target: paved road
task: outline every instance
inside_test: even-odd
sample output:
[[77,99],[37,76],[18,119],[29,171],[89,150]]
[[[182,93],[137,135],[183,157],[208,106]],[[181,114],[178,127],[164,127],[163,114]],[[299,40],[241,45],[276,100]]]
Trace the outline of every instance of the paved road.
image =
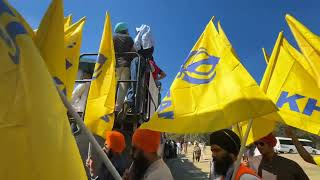
[[[192,160],[192,155],[191,150],[194,148],[188,148],[189,151],[187,155],[181,154],[183,155],[179,155],[179,157],[175,159],[170,159],[166,161],[168,165],[171,170],[174,179],[179,180],[191,180],[208,179],[209,175],[210,167],[210,159],[211,153],[208,145],[205,155],[200,161],[199,163],[197,162],[193,163]],[[283,156],[289,159],[291,159],[297,162],[304,170],[310,179],[311,180],[320,180],[320,168],[314,165],[304,162],[302,158],[297,154],[284,154],[280,155]]]
[[189,150],[187,155],[182,154],[177,156],[179,157],[175,159],[169,159],[166,161],[168,165],[175,180],[192,180],[207,179],[209,178],[210,154],[206,154],[199,162],[192,163],[192,153],[191,149],[194,149],[192,148],[187,149]]
[[281,156],[285,157],[292,160],[296,162],[303,168],[305,172],[311,180],[320,180],[320,168],[317,166],[306,162],[297,154],[282,154]]

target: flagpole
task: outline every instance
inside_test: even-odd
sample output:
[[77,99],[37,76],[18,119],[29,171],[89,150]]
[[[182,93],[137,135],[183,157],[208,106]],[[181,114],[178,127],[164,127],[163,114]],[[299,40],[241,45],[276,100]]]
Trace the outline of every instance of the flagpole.
[[253,119],[250,119],[244,136],[243,135],[241,146],[240,151],[238,155],[237,160],[234,166],[234,172],[233,170],[232,180],[235,180],[235,177],[238,171],[241,161],[243,155],[245,150],[245,146],[248,138],[249,133],[253,123]]
[[76,122],[80,127],[88,138],[90,143],[91,143],[93,148],[98,152],[98,154],[103,161],[107,168],[114,178],[116,180],[122,180],[122,178],[117,171],[113,165],[96,140],[93,135],[87,128],[77,112],[76,112],[72,106],[68,101],[65,95],[59,90],[58,91],[59,95],[65,106],[71,115],[72,115]]

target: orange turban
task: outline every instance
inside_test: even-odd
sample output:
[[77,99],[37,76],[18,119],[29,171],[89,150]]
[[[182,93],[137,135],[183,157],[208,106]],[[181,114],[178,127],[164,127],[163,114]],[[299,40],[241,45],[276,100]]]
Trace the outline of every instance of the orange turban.
[[268,144],[273,147],[275,147],[277,143],[277,141],[275,137],[271,132],[270,134],[269,134],[266,136],[260,139],[260,141],[264,142]]
[[126,145],[125,144],[125,139],[122,133],[121,133],[117,131],[107,131],[106,134],[106,140],[105,142],[108,148],[115,152],[120,153],[124,150]]
[[132,139],[132,145],[144,151],[145,152],[154,153],[152,152],[157,152],[158,148],[160,144],[160,140],[161,136],[160,132],[148,130],[149,129],[137,129],[134,133]]

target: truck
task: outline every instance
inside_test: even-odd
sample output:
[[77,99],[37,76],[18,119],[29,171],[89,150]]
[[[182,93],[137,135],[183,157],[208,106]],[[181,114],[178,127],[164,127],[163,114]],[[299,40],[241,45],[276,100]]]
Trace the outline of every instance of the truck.
[[[117,116],[119,110],[115,108],[115,120],[113,129],[122,132],[126,139],[126,143],[127,147],[125,152],[128,156],[130,149],[132,135],[135,129],[139,127],[142,123],[147,122],[159,106],[160,89],[157,85],[151,74],[148,62],[137,53],[131,52],[126,53],[134,53],[139,58],[140,64],[137,71],[138,76],[137,80],[133,81],[129,79],[127,80],[117,80],[117,90],[120,83],[136,83],[135,99],[133,111],[127,113],[125,120],[119,120]],[[75,87],[71,104],[82,119],[85,115],[86,105],[95,65],[98,54],[96,53],[84,53],[86,54],[81,54]],[[94,165],[101,163],[96,152],[92,149],[89,153],[89,141],[80,128],[74,121],[73,117],[69,116],[70,124],[78,146],[84,165],[89,155],[94,163]],[[96,135],[94,135],[99,144],[103,147],[104,143],[104,138]],[[145,72],[140,72],[142,62],[147,67]],[[163,144],[159,150],[159,155],[163,155]],[[88,177],[90,177],[89,169],[86,169]]]

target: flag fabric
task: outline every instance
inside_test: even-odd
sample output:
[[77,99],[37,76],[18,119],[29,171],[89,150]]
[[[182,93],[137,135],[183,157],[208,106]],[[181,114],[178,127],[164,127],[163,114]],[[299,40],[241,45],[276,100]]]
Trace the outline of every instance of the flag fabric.
[[[275,112],[276,113],[269,114],[269,119],[265,118],[266,117],[261,117],[253,119],[253,122],[247,138],[246,145],[248,145],[254,142],[267,135],[274,130],[275,126],[276,126],[277,120],[281,119],[277,113]],[[261,87],[262,91],[266,93],[269,85],[271,74],[272,76],[274,68],[275,64],[275,61],[271,61],[271,63],[269,63],[269,58],[275,59],[276,54],[278,49],[274,48],[273,53],[272,51],[271,57],[267,58],[267,54],[265,52],[263,47],[262,51],[264,52],[265,59],[267,63],[267,67],[265,71],[264,75],[260,84],[260,89]],[[234,132],[238,132],[242,134],[241,136],[243,137],[248,127],[249,121],[250,120],[238,123],[238,129]],[[280,32],[274,47],[280,46],[280,44],[283,34],[284,33]]]
[[109,14],[107,13],[102,37],[97,61],[95,67],[91,83],[88,97],[87,102],[85,116],[85,123],[90,130],[94,133],[102,137],[105,137],[105,131],[113,129],[114,117],[115,95],[116,90],[115,57],[112,34],[111,23]]
[[[24,27],[27,32],[27,33],[30,37],[34,38],[34,33],[32,28],[22,16],[19,12],[12,8],[13,9],[10,9],[15,15],[18,19],[19,17],[20,22]],[[3,7],[5,7],[4,5]]]
[[296,40],[301,51],[308,61],[309,64],[312,69],[314,76],[315,80],[317,81],[318,87],[320,87],[320,37],[313,33],[306,27],[301,23],[293,17],[289,15],[286,15],[286,20]]
[[[276,103],[280,109],[280,114],[278,115],[273,114],[273,117],[263,118],[254,119],[253,125],[246,144],[249,144],[272,132],[277,121],[290,125],[315,134],[318,134],[318,128],[311,128],[303,125],[305,120],[308,125],[312,125],[316,124],[316,120],[317,116],[313,115],[309,117],[300,113],[293,113],[289,110],[284,108],[283,110],[282,104],[278,104],[277,101],[278,99],[271,96],[280,92],[281,82],[283,85],[283,89],[290,89],[290,92],[294,93],[309,94],[313,97],[317,97],[315,92],[313,93],[308,91],[306,87],[310,84],[314,84],[315,81],[310,80],[304,82],[302,77],[297,75],[303,73],[309,77],[315,77],[314,73],[308,62],[308,60],[297,50],[283,37],[282,31],[279,35],[270,59],[271,64],[268,65],[268,66],[261,84],[267,94]],[[279,72],[282,67],[278,67],[277,63],[281,63],[284,61],[278,57],[280,57],[279,53],[283,59],[285,53],[288,56],[292,63],[298,63],[294,67],[299,67],[299,70],[291,71],[287,72],[289,77],[294,76],[298,76],[294,78],[288,78],[288,83],[279,81],[277,78],[281,78],[279,73],[275,72],[275,67]],[[242,127],[242,135],[243,135],[247,127],[248,122],[242,122],[240,127]],[[292,97],[293,100],[289,103],[289,109],[295,105],[294,98]],[[295,100],[303,104],[297,104],[301,110],[305,104],[299,100]],[[278,88],[279,91],[279,92],[268,91],[268,89],[274,90],[274,87]],[[278,87],[276,86],[268,86],[278,82],[279,83]],[[265,123],[266,120],[269,123]],[[293,81],[296,80],[296,83]]]
[[46,63],[50,73],[59,89],[66,94],[66,67],[64,49],[64,23],[63,8],[63,4],[62,0],[53,0],[50,5],[43,18],[37,31],[35,38],[35,42],[40,52],[42,57]]
[[75,81],[77,74],[79,65],[79,61],[80,51],[82,40],[82,30],[85,23],[86,18],[83,18],[76,23],[68,27],[65,31],[64,39],[64,43],[65,51],[64,49],[65,57],[65,67],[67,75],[66,80],[66,84],[67,96],[69,100],[71,99],[73,90],[74,89]]
[[[320,90],[315,79],[308,71],[309,67],[304,67],[302,59],[296,59],[296,54],[292,53],[293,48],[284,37],[278,50],[277,58],[275,65],[274,72],[270,80],[270,84],[267,91],[267,95],[275,102],[279,109],[280,114],[284,122],[289,125],[306,131],[315,134],[320,135],[320,109],[318,101],[320,98]],[[305,64],[305,66],[309,64]]]
[[0,0],[0,54],[1,58],[0,65],[0,126],[1,146],[0,151],[2,162],[0,166],[0,179],[23,179],[27,180],[42,179],[50,180],[63,179],[87,179],[80,155],[67,118],[64,107],[57,92],[56,88],[43,60],[38,50],[23,23],[8,2],[4,0]]
[[262,52],[265,60],[268,65],[269,60],[269,56],[266,51],[265,48],[262,48]]
[[72,21],[72,15],[71,14],[66,17],[64,17],[64,30],[66,30],[70,25],[71,27]]
[[[299,59],[299,52],[293,48],[283,36],[281,32],[280,34],[266,70],[270,69],[274,70],[269,78],[268,85],[266,92],[268,96],[274,101],[279,109],[279,114],[281,117],[277,119],[277,120],[286,124],[303,130],[315,134],[320,135],[320,109],[318,101],[320,98],[319,89],[314,77],[307,71],[311,69],[305,59]],[[259,128],[255,128],[257,132],[262,131],[267,131],[268,127],[264,124],[261,123]]]
[[184,133],[191,133],[210,132],[229,127],[234,124],[241,121],[266,115],[277,110],[274,104],[261,90],[254,80],[241,64],[235,54],[220,25],[218,25],[219,31],[214,27],[213,20],[211,20],[193,48],[172,84],[169,91],[162,101],[158,109],[149,122],[142,124],[142,128],[155,130],[163,132]]

